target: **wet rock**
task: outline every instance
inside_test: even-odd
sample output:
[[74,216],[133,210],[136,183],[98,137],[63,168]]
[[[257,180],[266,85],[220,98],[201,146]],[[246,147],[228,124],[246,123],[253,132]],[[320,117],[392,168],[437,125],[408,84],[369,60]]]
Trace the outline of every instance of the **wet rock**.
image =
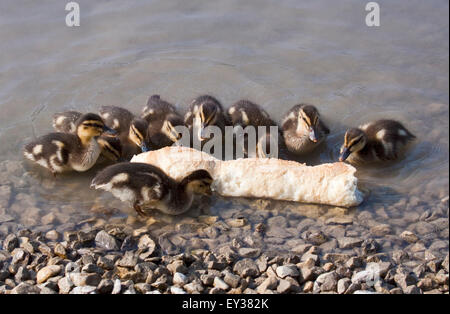
[[300,275],[298,268],[294,265],[284,265],[282,266],[278,266],[276,269],[276,273],[278,277],[283,278],[284,278],[288,276],[292,277],[296,277]]
[[406,241],[410,243],[414,243],[418,241],[419,240],[417,236],[413,233],[409,231],[406,230],[400,234],[400,238],[401,238]]
[[386,224],[378,224],[380,225],[373,226],[370,230],[370,231],[374,236],[378,237],[382,237],[387,235],[392,234],[392,230],[390,225]]
[[327,219],[325,222],[325,224],[330,225],[348,225],[353,224],[353,218],[351,217],[334,217]]
[[243,257],[254,258],[258,257],[261,253],[261,250],[256,248],[241,248],[238,250],[238,254]]
[[374,254],[380,250],[380,245],[376,240],[372,239],[367,239],[366,241],[365,239],[361,245],[361,247],[363,255],[365,255]]
[[244,227],[247,223],[247,219],[243,218],[235,218],[231,219],[227,219],[226,222],[230,227],[235,228],[239,228]]
[[58,265],[48,265],[50,266],[46,266],[38,271],[36,277],[37,283],[42,283],[48,280],[48,279],[57,275],[61,272],[62,268],[62,266]]
[[103,249],[116,251],[120,249],[119,245],[116,239],[105,231],[103,230],[97,233],[95,237],[95,242],[96,246]]
[[397,250],[392,253],[392,258],[397,264],[401,264],[409,259],[409,257],[408,253],[402,250]]
[[327,237],[323,232],[319,231],[318,232],[314,232],[312,233],[307,236],[307,240],[315,245],[320,245],[326,242],[327,242],[328,238]]
[[258,267],[254,261],[250,259],[246,258],[243,258],[245,259],[240,260],[234,265],[233,270],[236,273],[243,277],[248,277],[246,276],[254,277],[258,276],[260,272]]
[[350,237],[343,237],[337,239],[339,244],[339,247],[343,249],[347,249],[356,247],[360,246],[363,242],[363,239]]

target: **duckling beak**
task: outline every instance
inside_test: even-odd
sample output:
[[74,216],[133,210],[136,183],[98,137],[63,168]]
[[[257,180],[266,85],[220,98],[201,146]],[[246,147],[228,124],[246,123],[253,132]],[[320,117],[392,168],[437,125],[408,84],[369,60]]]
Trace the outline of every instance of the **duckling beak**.
[[316,135],[316,134],[313,128],[311,127],[309,130],[309,137],[311,141],[315,143],[318,142]]
[[144,152],[148,152],[150,150],[145,143],[146,142],[143,142],[140,147],[143,153]]
[[106,134],[111,135],[117,135],[117,131],[108,127],[105,124],[103,127],[103,130]]
[[342,151],[340,155],[339,160],[341,162],[345,161],[351,153],[349,149],[346,146]]

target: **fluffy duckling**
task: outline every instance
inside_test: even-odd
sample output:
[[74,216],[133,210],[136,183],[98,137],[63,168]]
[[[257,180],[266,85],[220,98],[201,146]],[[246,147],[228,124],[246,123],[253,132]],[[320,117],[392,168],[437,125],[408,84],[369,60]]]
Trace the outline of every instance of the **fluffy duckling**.
[[[274,157],[274,150],[270,147],[272,142],[272,147],[275,140],[274,136],[270,131],[270,126],[278,126],[270,117],[267,112],[258,105],[247,100],[240,100],[231,106],[228,110],[229,118],[233,126],[241,126],[244,130],[247,126],[251,126],[255,127],[256,137],[256,149],[255,153],[256,157],[261,158]],[[247,134],[245,134],[244,143],[244,156],[249,158],[248,145],[248,141]],[[264,132],[261,134],[258,133],[258,127],[266,127]]]
[[227,118],[219,101],[214,97],[207,95],[202,95],[193,100],[184,118],[185,125],[189,127],[192,134],[202,144],[209,140],[210,136],[205,132],[205,128],[209,126],[218,126],[224,135],[225,126],[229,124]]
[[194,198],[194,194],[211,194],[211,188],[212,178],[206,170],[198,170],[193,172],[178,182],[169,177],[160,168],[144,163],[119,163],[106,168],[96,175],[91,184],[91,188],[100,189],[111,192],[116,197],[125,202],[130,202],[139,215],[145,216],[145,210],[156,209],[164,213],[172,215],[176,215],[184,213],[190,208]]
[[114,130],[119,134],[125,133],[129,131],[130,124],[134,117],[134,115],[128,110],[124,108],[116,106],[101,106],[99,112],[100,115],[105,122],[105,125]]
[[[97,162],[102,163],[106,161],[115,162],[119,160],[122,155],[122,145],[119,139],[116,137],[106,135],[102,135],[96,140],[100,146],[101,150],[101,155]],[[67,111],[63,112],[60,112],[53,115],[52,125],[55,131],[65,133],[76,133],[76,123],[79,118],[83,115],[81,112],[73,111]]]
[[298,104],[293,107],[285,116],[281,127],[286,147],[291,152],[297,154],[303,154],[308,153],[315,149],[326,138],[330,131],[326,125],[322,122],[318,111],[314,106],[306,104]]
[[177,113],[176,109],[173,105],[168,102],[161,99],[159,95],[153,95],[149,97],[146,106],[142,110],[141,117],[149,122],[154,121],[158,119],[164,119],[165,116],[171,113]]
[[24,156],[28,159],[50,170],[54,175],[64,172],[73,170],[81,172],[89,170],[96,162],[101,152],[97,139],[104,131],[111,131],[105,125],[100,116],[91,113],[80,116],[76,123],[76,134],[66,133],[50,133],[41,137],[26,145],[24,149]]
[[126,160],[130,160],[134,155],[139,153],[148,151],[147,135],[148,123],[146,120],[139,118],[134,118],[130,123],[128,131],[118,135],[123,147],[122,159]]
[[69,133],[75,133],[76,131],[76,123],[78,119],[82,116],[82,112],[72,111],[66,111],[64,112],[60,112],[53,115],[52,125],[56,132]]
[[161,99],[159,95],[154,95],[149,98],[146,106],[142,110],[141,118],[145,119],[149,125],[147,131],[147,138],[149,145],[152,149],[159,149],[166,146],[169,146],[178,141],[183,136],[175,128],[179,126],[184,126],[184,120],[178,113],[173,105]]
[[400,122],[392,120],[380,120],[368,123],[357,128],[350,129],[345,133],[344,142],[340,150],[340,154],[339,161],[346,161],[356,164],[380,161],[384,161],[395,160],[402,153],[409,142],[416,138],[413,134],[404,127]]

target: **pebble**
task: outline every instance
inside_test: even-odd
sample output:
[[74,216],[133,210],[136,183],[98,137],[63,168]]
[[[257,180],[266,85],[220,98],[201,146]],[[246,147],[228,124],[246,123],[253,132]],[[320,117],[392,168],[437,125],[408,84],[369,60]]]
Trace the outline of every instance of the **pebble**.
[[363,243],[364,240],[359,238],[347,237],[343,237],[337,239],[340,248],[345,249],[353,248],[359,246]]
[[218,277],[215,277],[213,283],[214,287],[224,290],[228,290],[230,288],[228,284],[223,281],[223,280]]
[[413,232],[405,230],[400,234],[400,238],[401,238],[406,241],[410,243],[414,243],[418,241],[419,239]]
[[242,277],[248,277],[246,276],[254,277],[258,276],[260,272],[258,267],[256,263],[252,260],[248,258],[243,258],[245,259],[240,260],[234,265],[233,270],[233,271],[237,273]]
[[95,243],[97,247],[109,250],[115,251],[120,249],[117,241],[113,236],[109,235],[106,231],[102,230],[97,233],[95,237]]
[[298,268],[294,265],[284,265],[282,266],[278,266],[276,269],[276,273],[278,277],[283,278],[284,278],[288,276],[292,277],[296,277],[300,275]]
[[57,275],[61,272],[62,268],[62,266],[58,265],[50,265],[44,267],[38,271],[36,277],[37,283],[42,283],[46,281],[51,277],[53,277]]

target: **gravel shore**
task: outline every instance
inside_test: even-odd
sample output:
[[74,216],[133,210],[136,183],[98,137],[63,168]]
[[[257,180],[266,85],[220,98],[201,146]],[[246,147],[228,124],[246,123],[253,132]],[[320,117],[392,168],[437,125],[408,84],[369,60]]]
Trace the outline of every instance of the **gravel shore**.
[[[322,255],[320,246],[310,243],[298,246],[293,252],[282,254],[268,251],[261,253],[259,249],[237,245],[223,245],[214,252],[202,249],[180,254],[163,254],[164,238],[155,239],[143,230],[133,230],[130,235],[126,227],[110,225],[103,229],[93,229],[89,232],[79,231],[59,233],[53,229],[44,234],[40,232],[34,233],[26,229],[9,235],[3,240],[0,252],[0,294],[38,293],[43,294],[116,294],[205,293],[212,294],[227,293],[231,294],[278,293],[332,293],[347,294],[370,293],[411,294],[437,294],[448,293],[449,275],[449,254],[440,259],[425,250],[423,262],[417,263],[406,251],[395,251],[391,254],[378,253],[380,246],[376,239],[357,241],[351,238],[343,238],[339,246],[360,248],[360,254],[326,253]],[[321,241],[318,234],[312,242]],[[406,234],[411,241],[411,234]]]

